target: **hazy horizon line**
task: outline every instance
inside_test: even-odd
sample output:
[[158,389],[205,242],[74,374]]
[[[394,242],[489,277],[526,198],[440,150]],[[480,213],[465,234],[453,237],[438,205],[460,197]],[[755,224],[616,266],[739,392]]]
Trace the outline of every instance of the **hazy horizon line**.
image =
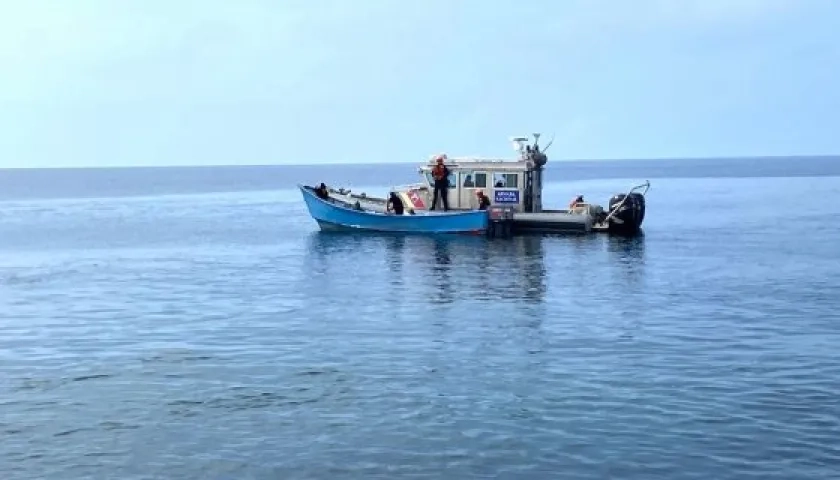
[[[238,168],[261,167],[311,167],[360,166],[407,165],[419,165],[425,163],[421,160],[413,161],[399,160],[391,162],[324,162],[304,164],[294,163],[259,163],[237,164],[174,164],[152,165],[96,165],[52,166],[20,166],[0,167],[0,171],[9,170],[86,170],[109,169],[157,169],[180,168]],[[548,165],[556,163],[575,162],[585,163],[637,161],[676,161],[709,160],[730,160],[789,159],[828,159],[835,158],[840,160],[840,154],[805,154],[803,155],[769,155],[747,156],[675,157],[653,157],[595,158],[565,159],[549,160]]]

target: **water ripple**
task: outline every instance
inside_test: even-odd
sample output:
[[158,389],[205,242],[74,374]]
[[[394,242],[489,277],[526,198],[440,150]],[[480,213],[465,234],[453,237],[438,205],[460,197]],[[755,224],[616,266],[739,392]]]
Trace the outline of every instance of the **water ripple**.
[[[25,205],[18,208],[10,225],[54,236],[3,254],[0,266],[0,430],[3,479],[133,478],[417,478],[830,479],[840,467],[840,367],[836,261],[839,236],[808,244],[797,232],[779,232],[751,199],[729,189],[697,180],[662,189],[699,189],[740,203],[758,219],[741,228],[741,212],[708,214],[676,196],[651,201],[652,210],[697,210],[697,216],[668,222],[654,215],[646,235],[633,240],[598,237],[542,237],[490,242],[479,238],[442,239],[314,234],[300,207],[259,197],[210,199],[131,200],[118,205],[39,205],[34,215],[56,220],[51,226],[35,226]],[[102,226],[103,238],[90,238],[77,232],[88,220]],[[806,189],[817,197],[830,187],[810,178]],[[154,219],[166,219],[173,231],[149,229]],[[61,216],[66,206],[77,219]]]

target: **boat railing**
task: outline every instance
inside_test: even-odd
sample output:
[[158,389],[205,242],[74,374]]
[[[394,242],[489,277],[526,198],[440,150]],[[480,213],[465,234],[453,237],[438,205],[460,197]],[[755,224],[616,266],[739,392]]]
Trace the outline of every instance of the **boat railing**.
[[628,191],[625,195],[621,202],[613,208],[612,208],[607,216],[604,220],[604,224],[605,223],[609,222],[612,217],[621,210],[624,204],[630,196],[630,194],[634,192],[639,189],[644,188],[644,192],[641,193],[641,195],[645,196],[650,187],[650,183],[648,179],[645,183],[635,186]]
[[449,159],[453,163],[479,163],[483,162],[494,163],[513,163],[521,161],[517,159],[504,158],[492,157],[454,157]]
[[390,187],[390,191],[394,191],[395,192],[411,190],[422,189],[428,189],[428,185],[422,182],[414,182],[416,183],[397,185]]
[[[491,158],[472,157],[448,157],[445,162],[446,165],[471,164],[479,163],[502,164],[523,164],[527,162],[527,159],[500,158],[495,157]],[[427,167],[432,167],[436,164],[436,160],[430,160],[422,166]]]

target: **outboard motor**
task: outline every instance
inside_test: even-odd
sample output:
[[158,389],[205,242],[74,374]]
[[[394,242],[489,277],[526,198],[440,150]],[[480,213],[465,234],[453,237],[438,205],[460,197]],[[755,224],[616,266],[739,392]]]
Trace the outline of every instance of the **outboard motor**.
[[609,211],[611,212],[618,207],[618,211],[613,214],[609,221],[609,232],[621,235],[632,235],[638,233],[644,220],[645,212],[645,198],[643,194],[636,192],[632,192],[628,194],[618,194],[613,196],[609,202]]

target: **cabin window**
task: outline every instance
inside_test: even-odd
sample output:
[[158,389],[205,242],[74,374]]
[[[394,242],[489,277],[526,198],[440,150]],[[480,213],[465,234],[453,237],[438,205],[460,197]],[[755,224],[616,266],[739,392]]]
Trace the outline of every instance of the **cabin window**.
[[518,173],[495,173],[493,177],[493,184],[494,188],[518,188]]
[[[455,173],[451,173],[448,175],[449,185],[449,189],[456,189],[458,185],[457,177]],[[426,172],[425,175],[427,181],[432,189],[434,186],[434,179],[431,172]]]
[[468,172],[462,172],[463,178],[462,188],[487,188],[487,174],[484,172],[472,172],[468,171]]

